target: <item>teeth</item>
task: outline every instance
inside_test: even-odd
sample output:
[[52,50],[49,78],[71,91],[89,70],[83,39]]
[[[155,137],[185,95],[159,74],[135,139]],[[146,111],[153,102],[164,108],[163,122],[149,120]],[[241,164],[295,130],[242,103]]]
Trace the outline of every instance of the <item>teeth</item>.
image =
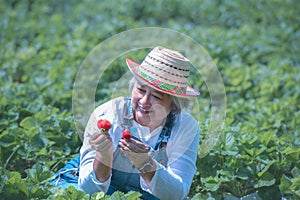
[[150,112],[148,110],[144,109],[141,107],[138,108],[143,112]]

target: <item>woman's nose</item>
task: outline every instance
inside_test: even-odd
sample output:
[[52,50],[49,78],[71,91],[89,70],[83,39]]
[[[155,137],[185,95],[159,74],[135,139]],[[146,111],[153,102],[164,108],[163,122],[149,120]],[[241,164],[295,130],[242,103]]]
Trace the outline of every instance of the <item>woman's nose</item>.
[[140,98],[140,103],[144,106],[150,106],[151,104],[150,100],[151,96],[149,93],[145,93],[141,99]]

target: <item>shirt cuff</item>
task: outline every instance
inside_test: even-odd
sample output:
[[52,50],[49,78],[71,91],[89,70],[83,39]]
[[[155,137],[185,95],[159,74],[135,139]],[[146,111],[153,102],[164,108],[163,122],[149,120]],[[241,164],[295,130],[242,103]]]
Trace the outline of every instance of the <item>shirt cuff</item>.
[[155,173],[150,182],[148,186],[142,177],[141,179],[140,177],[140,183],[141,189],[149,193],[153,194],[153,191],[152,193],[154,186],[155,182],[156,183],[160,173],[161,172],[166,169],[165,168],[165,167],[159,163],[154,159],[154,162],[156,162],[156,169]]
[[80,188],[87,193],[91,195],[96,192],[102,192],[106,193],[110,185],[111,181],[111,175],[112,177],[111,173],[110,176],[107,181],[101,182],[97,179],[97,178],[94,170],[91,170],[91,171],[87,177],[86,176],[85,180],[81,181]]
[[106,181],[102,182],[100,182],[97,178],[94,170],[92,170],[91,174],[93,182],[97,185],[101,186],[108,185],[109,187],[111,180],[112,173],[111,175],[110,173],[110,176]]

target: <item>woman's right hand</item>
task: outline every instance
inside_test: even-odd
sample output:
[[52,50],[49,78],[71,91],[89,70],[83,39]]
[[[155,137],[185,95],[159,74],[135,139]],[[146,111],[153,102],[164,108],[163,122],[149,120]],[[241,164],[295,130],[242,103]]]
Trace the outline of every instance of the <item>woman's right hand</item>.
[[112,140],[110,136],[107,131],[101,131],[95,133],[90,137],[89,142],[92,148],[96,150],[95,160],[94,161],[93,165],[97,179],[101,182],[107,181],[110,176],[112,164],[113,156],[113,145]]
[[106,157],[107,156],[111,156],[113,152],[113,145],[112,140],[110,136],[107,131],[102,131],[94,133],[91,137],[90,136],[89,142],[92,148],[102,155],[102,156]]

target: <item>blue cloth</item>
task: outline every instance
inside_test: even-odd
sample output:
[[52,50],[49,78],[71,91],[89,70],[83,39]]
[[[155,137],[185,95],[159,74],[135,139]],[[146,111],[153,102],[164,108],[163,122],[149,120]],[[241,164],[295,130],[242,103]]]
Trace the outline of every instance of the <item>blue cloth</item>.
[[73,158],[61,169],[56,173],[56,177],[49,183],[52,185],[64,188],[66,188],[70,186],[74,186],[75,188],[79,190],[78,185],[79,166],[80,160],[80,154],[77,155],[77,156]]

